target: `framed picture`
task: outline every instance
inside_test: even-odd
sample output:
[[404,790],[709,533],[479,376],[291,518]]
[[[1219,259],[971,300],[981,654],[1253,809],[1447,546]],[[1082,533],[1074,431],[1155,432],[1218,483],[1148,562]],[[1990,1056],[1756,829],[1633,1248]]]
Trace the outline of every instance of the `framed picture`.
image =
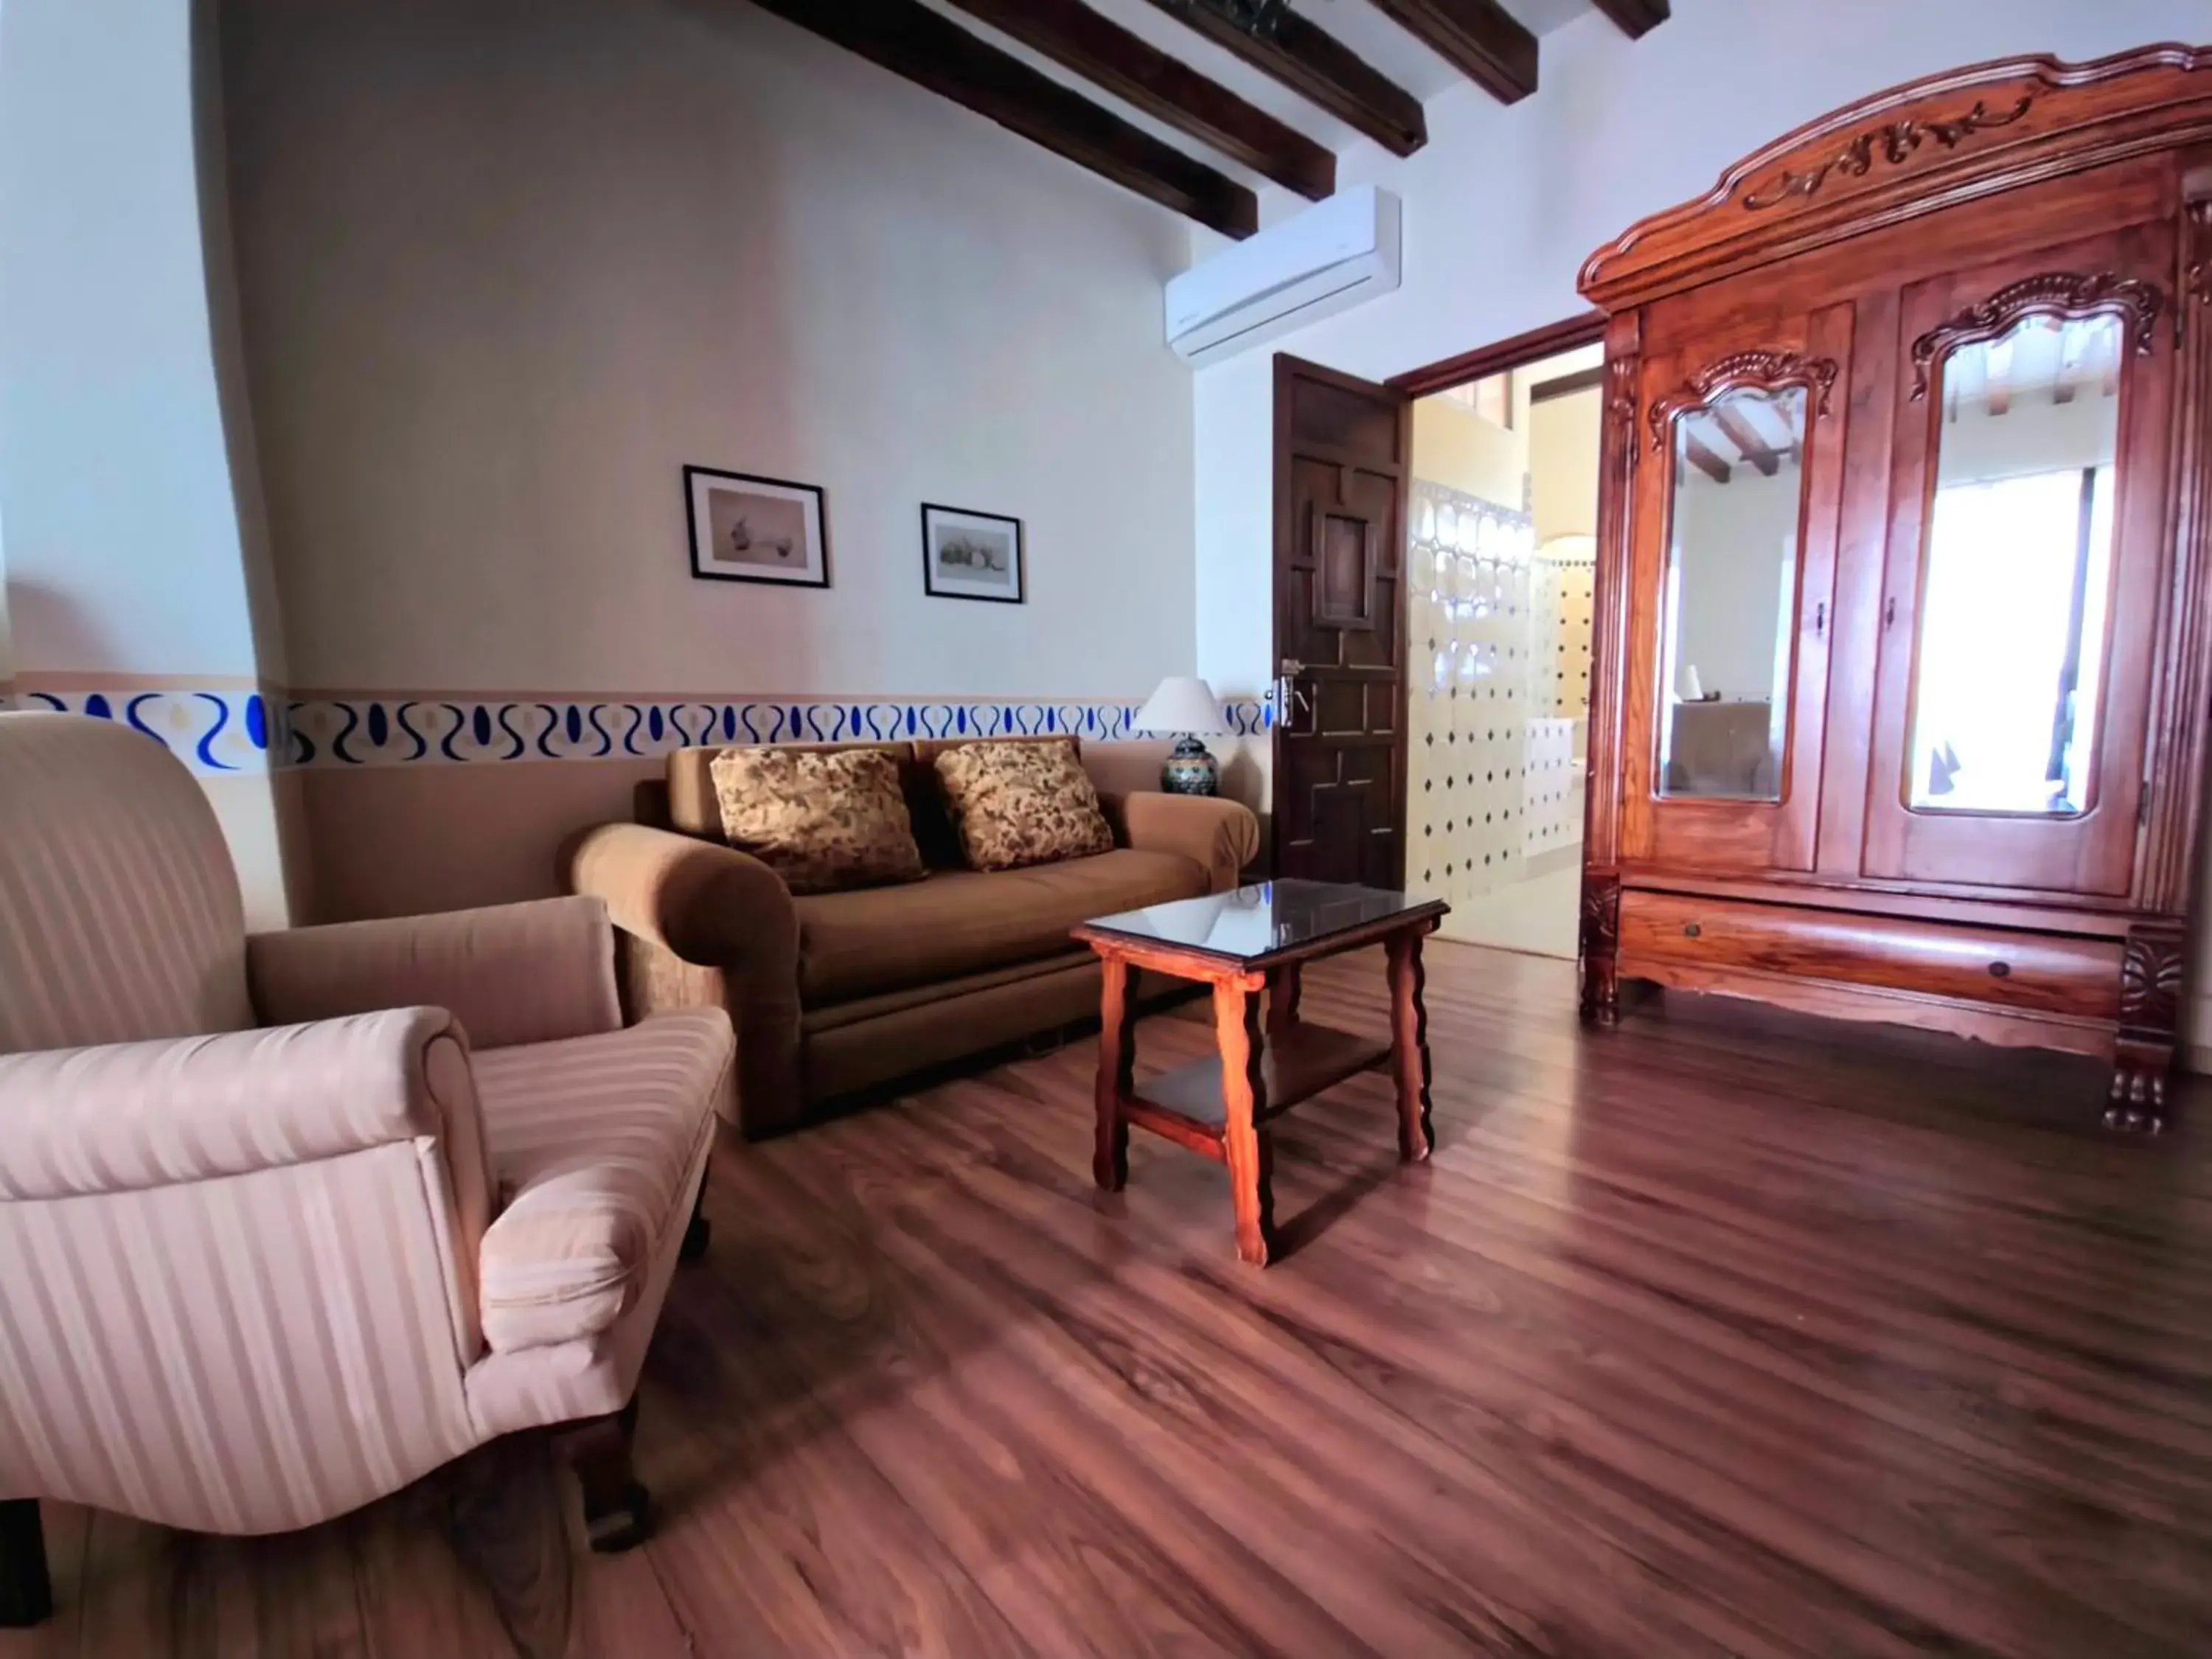
[[691,546],[692,573],[696,578],[821,587],[830,586],[823,490],[816,486],[689,465],[684,468]]
[[1022,522],[1018,519],[926,503],[921,507],[925,562],[925,589],[927,595],[1019,604],[1024,600],[1025,588]]

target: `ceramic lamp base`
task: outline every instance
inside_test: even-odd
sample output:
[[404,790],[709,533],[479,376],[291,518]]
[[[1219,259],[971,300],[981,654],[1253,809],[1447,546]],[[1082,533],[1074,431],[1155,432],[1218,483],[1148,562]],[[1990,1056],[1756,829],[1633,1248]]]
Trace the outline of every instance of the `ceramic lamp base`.
[[1218,763],[1199,738],[1187,736],[1178,739],[1162,771],[1162,788],[1167,793],[1200,796],[1216,796],[1218,789]]

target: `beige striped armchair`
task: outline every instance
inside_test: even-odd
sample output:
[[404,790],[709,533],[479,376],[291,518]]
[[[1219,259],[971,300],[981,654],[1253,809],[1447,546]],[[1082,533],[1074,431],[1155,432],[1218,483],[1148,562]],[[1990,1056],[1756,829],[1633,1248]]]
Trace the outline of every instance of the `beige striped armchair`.
[[[50,1606],[36,1500],[63,1499],[192,1530],[243,1535],[300,1528],[349,1511],[489,1443],[516,1443],[553,1425],[587,1425],[576,1462],[594,1544],[619,1548],[642,1535],[644,1498],[628,1470],[631,1402],[642,1358],[679,1256],[705,1242],[695,1212],[733,1045],[720,1010],[661,1013],[625,1030],[617,1004],[611,927],[599,901],[581,898],[247,936],[236,877],[209,802],[181,763],[138,732],[79,715],[0,714],[0,1624],[36,1623]],[[470,1487],[458,1482],[456,1536],[468,1543]],[[493,1553],[517,1547],[496,1516]]]

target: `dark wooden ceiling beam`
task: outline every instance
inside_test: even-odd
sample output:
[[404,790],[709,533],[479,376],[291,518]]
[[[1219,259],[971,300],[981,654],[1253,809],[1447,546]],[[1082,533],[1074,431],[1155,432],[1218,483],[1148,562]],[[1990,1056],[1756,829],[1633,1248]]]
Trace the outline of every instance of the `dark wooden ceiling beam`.
[[1685,432],[1682,440],[1683,457],[1717,484],[1727,485],[1732,475],[1730,466],[1714,451],[1693,433]]
[[1639,38],[1670,16],[1669,0],[1594,0],[1594,4],[1632,39]]
[[1076,0],[950,0],[951,3],[1098,86],[1101,89],[1206,144],[1218,153],[1312,200],[1323,200],[1335,190],[1335,158],[1329,150]]
[[1297,11],[1285,12],[1273,34],[1255,35],[1194,0],[1151,0],[1153,4],[1399,156],[1409,155],[1426,143],[1425,120],[1419,100]]
[[1509,104],[1532,94],[1537,89],[1539,48],[1536,37],[1494,0],[1372,0],[1373,5],[1501,101]]
[[1773,477],[1778,474],[1781,459],[1739,410],[1724,402],[1714,406],[1711,411],[1716,423],[1728,441],[1737,448],[1745,462],[1756,469],[1762,476]]
[[753,0],[762,8],[995,122],[1117,184],[1233,238],[1249,236],[1258,227],[1257,200],[1251,190],[1154,137],[915,0]]

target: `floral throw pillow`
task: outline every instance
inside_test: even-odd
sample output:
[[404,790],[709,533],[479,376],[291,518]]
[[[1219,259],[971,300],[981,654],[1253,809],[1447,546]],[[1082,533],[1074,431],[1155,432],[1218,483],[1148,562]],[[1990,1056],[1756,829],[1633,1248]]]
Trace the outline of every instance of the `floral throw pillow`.
[[1108,852],[1115,844],[1094,788],[1070,742],[981,742],[963,744],[939,754],[933,761],[967,863],[979,870],[1002,870]]
[[860,750],[809,752],[768,748],[732,748],[718,754],[709,764],[726,840],[760,860],[778,872],[793,894],[815,893],[921,879],[927,874],[916,845],[894,757],[882,750]]

